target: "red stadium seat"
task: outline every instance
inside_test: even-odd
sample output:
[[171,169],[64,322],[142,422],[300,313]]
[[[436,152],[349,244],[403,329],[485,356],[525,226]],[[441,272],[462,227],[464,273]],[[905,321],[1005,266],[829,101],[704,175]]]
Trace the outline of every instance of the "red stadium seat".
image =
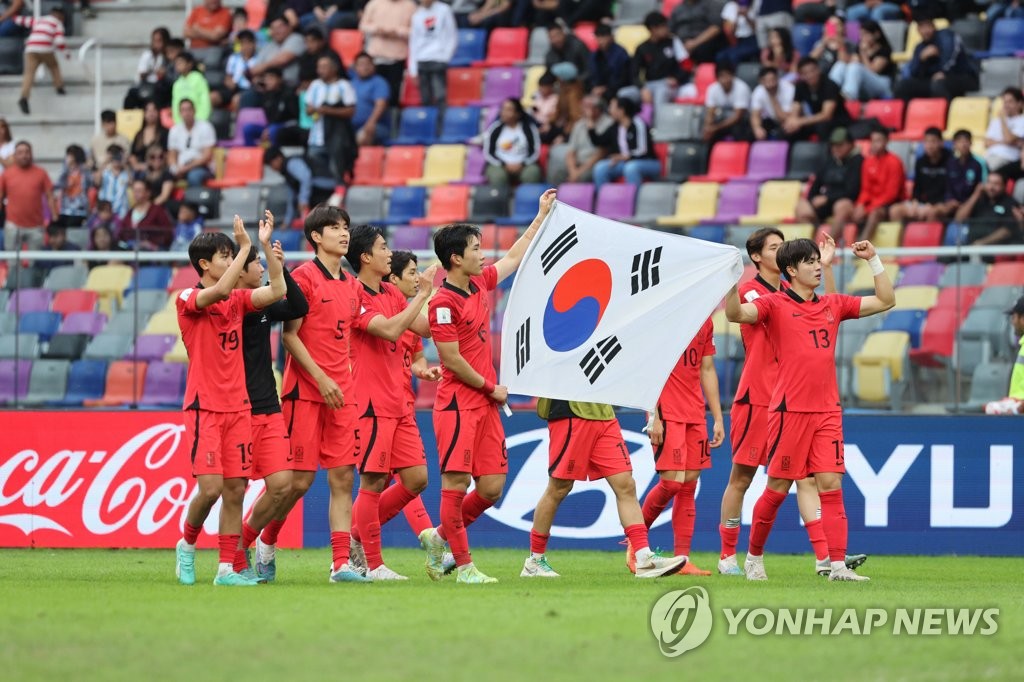
[[385,148],[378,146],[365,146],[359,148],[359,153],[354,165],[353,177],[354,176],[353,184],[366,185],[380,184],[382,180],[385,152]]
[[862,111],[863,118],[876,118],[880,123],[891,131],[899,131],[903,129],[904,109],[905,105],[903,100],[892,99],[894,100],[872,100],[866,103]]
[[668,175],[669,144],[662,142],[660,143],[655,143],[654,146],[655,154],[661,164],[662,172],[663,175]]
[[173,115],[171,108],[167,107],[160,110],[160,117],[161,125],[168,129],[168,130],[174,126],[174,122]]
[[400,99],[400,104],[402,108],[411,107],[419,107],[422,103],[419,87],[418,77],[413,77],[407,73],[403,81]]
[[427,226],[466,221],[468,214],[470,185],[438,185],[432,191],[430,196],[428,214],[423,218],[410,220],[410,224]]
[[342,59],[345,70],[353,65],[356,55],[363,51],[364,45],[364,35],[359,29],[336,29],[331,31],[330,36],[330,46]]
[[452,68],[447,70],[447,103],[451,106],[466,106],[479,101],[482,96],[482,87],[484,72],[481,68]]
[[595,34],[596,23],[579,23],[573,28],[572,33],[592,52],[597,51],[597,42]]
[[862,104],[859,100],[845,100],[845,107],[851,119],[854,120],[861,118]]
[[666,17],[670,16],[674,8],[683,2],[683,0],[663,0],[662,4],[661,11]]
[[[914,222],[907,225],[904,231],[902,247],[926,247],[939,246],[943,239],[945,228],[943,224],[938,222]],[[901,256],[896,261],[902,266],[915,263],[934,260],[934,256],[920,255],[916,256]]]
[[960,323],[956,309],[935,307],[929,311],[922,330],[920,348],[910,350],[910,357],[913,362],[921,366],[936,368],[946,366],[953,353],[955,335]]
[[998,286],[1020,286],[1024,281],[1024,262],[1016,261],[1011,262],[1000,262],[993,265],[989,272],[985,282],[985,287]]
[[892,139],[916,141],[923,139],[925,130],[930,127],[936,127],[941,130],[945,128],[948,103],[944,98],[912,99],[906,109],[906,116],[903,131],[892,136]]
[[524,27],[516,27],[514,28],[497,28],[492,30],[488,44],[487,56],[485,60],[474,64],[476,66],[512,66],[526,60],[528,51],[529,29]]
[[93,312],[96,308],[98,297],[98,292],[74,289],[57,291],[51,305],[51,311],[60,313],[63,317],[72,312]]
[[185,265],[178,268],[175,272],[167,288],[167,292],[175,292],[187,288],[195,286],[200,279],[192,265]]
[[518,228],[511,226],[504,226],[486,225],[481,227],[481,249],[486,250],[507,250],[515,243],[518,238]]
[[691,176],[688,181],[695,182],[725,182],[732,178],[742,177],[746,175],[749,150],[749,142],[722,141],[716,144],[712,149],[709,162],[707,174],[699,176]]
[[99,399],[84,401],[85,406],[116,406],[136,402],[142,398],[146,372],[149,365],[145,362],[136,363],[128,360],[110,362],[107,374],[106,389],[103,397]]
[[704,105],[706,92],[711,83],[715,82],[715,64],[711,63],[705,63],[697,66],[694,76],[694,84],[697,89],[697,96],[690,98],[676,99],[676,103]]
[[407,181],[422,177],[424,164],[425,146],[411,145],[409,146],[397,146],[388,148],[385,155],[383,174],[380,184],[394,186],[405,185]]
[[242,187],[250,183],[259,182],[263,176],[263,163],[264,147],[235,147],[227,150],[224,173],[222,178],[208,181],[207,186],[216,188]]
[[983,287],[979,286],[966,286],[962,287],[948,287],[940,290],[939,295],[933,308],[934,309],[942,308],[960,312],[959,318],[961,323],[967,317],[970,309],[981,293]]

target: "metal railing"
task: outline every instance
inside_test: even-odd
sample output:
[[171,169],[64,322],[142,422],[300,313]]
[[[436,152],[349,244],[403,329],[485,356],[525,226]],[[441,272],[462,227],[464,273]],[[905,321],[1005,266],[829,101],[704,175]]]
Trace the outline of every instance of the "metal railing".
[[82,44],[78,51],[78,61],[85,66],[89,51],[95,48],[94,55],[94,73],[92,74],[94,82],[94,134],[98,134],[101,130],[102,95],[103,91],[102,56],[102,44],[98,38],[91,38]]

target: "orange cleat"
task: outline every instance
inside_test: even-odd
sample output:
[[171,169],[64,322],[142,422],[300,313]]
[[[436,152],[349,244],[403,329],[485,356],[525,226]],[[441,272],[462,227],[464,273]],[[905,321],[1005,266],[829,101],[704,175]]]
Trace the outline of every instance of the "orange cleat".
[[627,537],[621,544],[626,544],[626,565],[630,572],[634,574],[636,573],[636,563],[635,550]]
[[711,571],[702,570],[695,566],[692,561],[688,561],[678,573],[678,574],[683,575],[706,576],[711,576]]

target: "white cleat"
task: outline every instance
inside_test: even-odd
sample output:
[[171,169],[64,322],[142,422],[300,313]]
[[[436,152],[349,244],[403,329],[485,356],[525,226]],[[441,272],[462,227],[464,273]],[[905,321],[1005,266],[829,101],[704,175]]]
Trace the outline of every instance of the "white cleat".
[[687,556],[677,556],[663,557],[652,554],[645,564],[641,564],[638,559],[636,569],[636,578],[641,579],[655,578],[677,573],[684,567],[687,561]]
[[528,578],[532,577],[551,578],[557,578],[561,575],[554,571],[547,561],[546,556],[535,557],[531,555],[524,563],[524,566],[521,572],[520,577]]
[[827,577],[831,572],[831,560],[827,557],[820,560],[816,560],[815,565],[815,570],[819,576]]
[[850,568],[843,566],[842,568],[836,569],[832,569],[829,575],[829,581],[843,581],[856,582],[869,581],[870,578],[858,574]]
[[352,570],[364,576],[367,574],[368,569],[365,552],[361,543],[350,537],[350,552],[349,565]]
[[743,572],[739,567],[737,562],[736,555],[732,555],[719,560],[718,565],[718,570],[719,574],[733,576],[742,576]]
[[401,581],[408,580],[408,577],[399,574],[394,571],[383,564],[382,564],[375,569],[368,571],[367,576],[368,577],[375,581]]
[[748,555],[745,561],[744,571],[747,579],[754,581],[767,581],[768,577],[765,570],[763,556],[753,557]]

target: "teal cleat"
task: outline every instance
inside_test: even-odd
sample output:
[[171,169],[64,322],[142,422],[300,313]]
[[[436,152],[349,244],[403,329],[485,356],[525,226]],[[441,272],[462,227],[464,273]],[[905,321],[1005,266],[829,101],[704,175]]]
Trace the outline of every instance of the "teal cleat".
[[195,584],[195,571],[194,567],[195,553],[194,548],[189,549],[184,539],[180,539],[176,546],[176,560],[175,573],[180,584],[190,586]]
[[239,572],[239,574],[248,579],[261,584],[265,584],[267,580],[258,576],[256,572],[253,570],[252,557],[252,549],[246,549],[246,568]]
[[355,570],[347,563],[343,564],[335,571],[332,565],[332,571],[329,577],[329,581],[333,583],[349,582],[356,583],[372,583],[374,579],[362,575]]
[[216,586],[255,586],[258,584],[255,580],[251,580],[243,575],[233,571],[222,575],[218,575],[212,583]]
[[255,572],[258,578],[263,582],[267,583],[274,582],[276,578],[276,554],[272,552],[270,562],[264,563],[261,559],[265,552],[260,549],[265,546],[259,537],[256,541],[257,555],[257,561],[255,565]]
[[474,564],[471,563],[458,569],[456,582],[459,584],[487,584],[498,583],[497,579],[486,575],[479,570]]

